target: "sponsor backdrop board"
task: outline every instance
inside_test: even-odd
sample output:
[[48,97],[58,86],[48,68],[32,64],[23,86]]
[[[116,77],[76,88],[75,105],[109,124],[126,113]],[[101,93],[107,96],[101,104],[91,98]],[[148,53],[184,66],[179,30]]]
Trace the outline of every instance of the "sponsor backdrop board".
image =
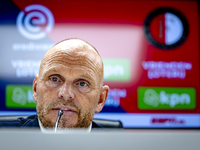
[[103,59],[104,65],[104,83],[109,85],[110,89],[107,101],[101,113],[95,115],[96,118],[116,119],[121,120],[125,128],[200,128],[199,65],[199,17],[198,2],[194,0],[174,1],[152,1],[148,0],[136,1],[120,1],[108,0],[96,1],[90,0],[84,1],[78,0],[74,1],[62,0],[53,1],[33,0],[26,1],[22,0],[2,0],[0,7],[0,43],[1,47],[0,52],[0,115],[27,114],[34,114],[36,105],[32,97],[32,84],[35,74],[38,73],[40,62],[46,51],[56,43],[67,38],[80,38],[87,41],[96,47]]

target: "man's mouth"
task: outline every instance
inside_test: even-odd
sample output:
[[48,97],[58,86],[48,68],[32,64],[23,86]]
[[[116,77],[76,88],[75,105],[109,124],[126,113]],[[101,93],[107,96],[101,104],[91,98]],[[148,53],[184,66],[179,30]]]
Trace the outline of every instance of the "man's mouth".
[[71,110],[66,108],[62,108],[59,110],[63,110],[64,112],[64,110],[69,111]]
[[71,112],[72,113],[76,113],[76,110],[67,108],[57,107],[58,108],[54,108],[51,110],[60,111],[58,110],[63,110],[63,113]]

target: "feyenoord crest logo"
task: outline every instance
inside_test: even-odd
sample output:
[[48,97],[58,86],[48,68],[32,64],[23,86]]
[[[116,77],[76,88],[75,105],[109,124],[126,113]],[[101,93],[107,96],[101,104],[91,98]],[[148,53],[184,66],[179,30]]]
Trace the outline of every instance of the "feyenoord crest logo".
[[144,28],[146,36],[150,43],[151,43],[155,46],[161,49],[169,50],[177,47],[181,45],[186,39],[188,35],[189,29],[188,24],[184,16],[178,11],[174,9],[170,8],[159,8],[150,13],[147,17],[144,23]]

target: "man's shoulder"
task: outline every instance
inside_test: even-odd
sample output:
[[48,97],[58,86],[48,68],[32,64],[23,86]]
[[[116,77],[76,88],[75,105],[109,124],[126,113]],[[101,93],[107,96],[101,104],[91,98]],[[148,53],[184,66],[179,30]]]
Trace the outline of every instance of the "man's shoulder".
[[18,118],[17,120],[11,121],[0,121],[0,127],[11,127],[15,128],[20,127],[20,128],[31,127],[39,128],[38,119],[37,120],[37,115],[31,115],[33,116],[29,116],[26,118]]

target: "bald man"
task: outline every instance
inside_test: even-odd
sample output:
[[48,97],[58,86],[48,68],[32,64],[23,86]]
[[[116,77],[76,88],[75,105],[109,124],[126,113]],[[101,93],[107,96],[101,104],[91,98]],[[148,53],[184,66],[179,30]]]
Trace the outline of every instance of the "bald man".
[[54,129],[56,121],[58,117],[58,112],[61,108],[63,111],[63,115],[62,115],[58,125],[58,129],[79,128],[86,128],[90,130],[93,128],[98,128],[99,126],[92,121],[95,113],[97,113],[101,111],[105,103],[108,94],[109,88],[107,85],[103,85],[103,65],[102,60],[96,49],[88,43],[82,40],[78,39],[67,39],[57,44],[48,51],[45,55],[41,62],[39,73],[35,77],[33,84],[33,98],[36,102],[37,115],[29,117],[25,119],[21,118],[16,122],[11,125],[22,127],[39,127],[44,130],[47,129]]

